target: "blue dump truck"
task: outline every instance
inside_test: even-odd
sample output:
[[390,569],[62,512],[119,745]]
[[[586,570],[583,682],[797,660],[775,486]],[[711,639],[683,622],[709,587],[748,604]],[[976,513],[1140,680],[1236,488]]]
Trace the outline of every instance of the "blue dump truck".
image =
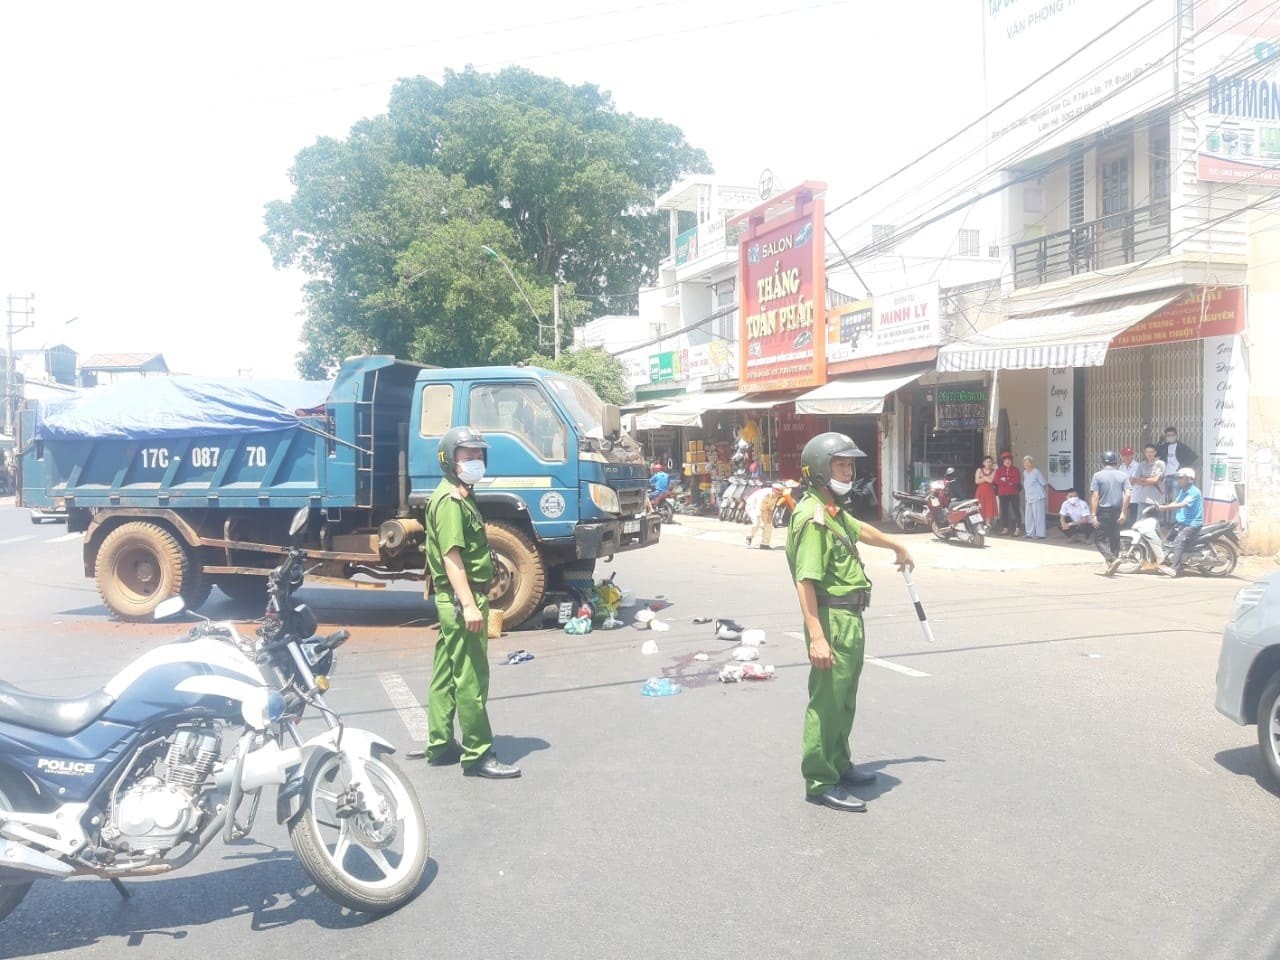
[[552,371],[527,367],[431,368],[376,355],[347,360],[333,382],[269,382],[173,377],[121,383],[24,409],[20,477],[23,506],[67,509],[69,531],[84,531],[84,574],[95,579],[106,606],[123,621],[145,621],[163,599],[180,594],[193,609],[206,601],[213,586],[245,604],[265,599],[265,573],[277,563],[288,541],[289,519],[301,505],[313,508],[305,548],[316,570],[307,583],[377,587],[394,580],[424,580],[423,507],[441,478],[437,442],[450,427],[467,423],[483,432],[490,443],[488,476],[474,491],[500,564],[490,599],[512,627],[541,610],[548,591],[581,589],[590,580],[596,559],[658,543],[661,520],[647,511],[647,472],[640,451],[621,430],[619,408],[603,403],[585,383]]

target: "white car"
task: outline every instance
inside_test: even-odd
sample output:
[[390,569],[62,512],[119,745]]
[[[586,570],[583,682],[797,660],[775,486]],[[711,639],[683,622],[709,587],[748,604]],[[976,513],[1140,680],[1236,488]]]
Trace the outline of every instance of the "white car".
[[1216,705],[1218,711],[1240,725],[1256,725],[1263,766],[1273,785],[1280,791],[1280,573],[1273,573],[1243,588],[1236,595],[1230,619],[1225,629],[1218,667]]

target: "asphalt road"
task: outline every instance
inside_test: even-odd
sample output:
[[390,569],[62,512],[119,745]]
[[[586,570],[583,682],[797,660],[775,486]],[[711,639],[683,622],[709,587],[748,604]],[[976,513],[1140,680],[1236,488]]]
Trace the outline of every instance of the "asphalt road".
[[[926,646],[887,553],[868,551],[876,587],[854,744],[856,758],[882,773],[865,815],[838,814],[803,803],[798,751],[807,670],[783,554],[752,551],[685,531],[669,532],[657,548],[613,562],[620,584],[670,602],[657,656],[639,652],[647,635],[631,628],[574,638],[555,631],[521,631],[493,643],[492,713],[501,756],[526,768],[521,781],[490,783],[405,760],[426,807],[433,836],[429,881],[418,899],[395,915],[371,922],[338,909],[313,889],[272,817],[260,818],[253,842],[213,847],[182,874],[132,884],[136,896],[124,903],[105,881],[42,882],[0,929],[0,956],[67,957],[277,956],[717,957],[835,955],[924,958],[1232,958],[1280,956],[1280,908],[1272,837],[1279,799],[1257,784],[1254,735],[1213,712],[1213,686],[1220,632],[1240,580],[1099,578],[1095,565],[1003,563],[1020,545],[996,542],[980,554],[914,537],[922,564],[916,576],[939,642]],[[33,527],[21,511],[0,507],[0,577],[4,600],[3,678],[44,692],[81,693],[180,627],[113,624],[81,571],[79,541],[57,526]],[[387,690],[425,691],[432,635],[416,592],[305,591],[325,622],[353,626],[329,700],[348,718],[409,749],[419,715],[394,709]],[[773,682],[724,686],[713,679],[731,649],[691,618],[725,614],[768,631],[762,659],[778,667]],[[644,678],[664,673],[685,683],[681,696],[654,700],[639,695]],[[537,657],[519,666],[495,665],[516,647]],[[226,612],[217,592],[205,612]]]

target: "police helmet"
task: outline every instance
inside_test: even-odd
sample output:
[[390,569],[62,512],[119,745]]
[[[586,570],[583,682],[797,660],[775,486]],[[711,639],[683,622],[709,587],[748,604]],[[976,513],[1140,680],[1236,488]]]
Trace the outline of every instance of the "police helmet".
[[479,431],[467,426],[453,428],[446,432],[439,443],[438,458],[441,466],[447,476],[457,479],[457,449],[480,449],[484,454],[484,459],[487,465],[488,443]]
[[857,457],[865,455],[849,436],[836,432],[825,432],[814,437],[805,444],[801,456],[802,474],[805,479],[817,487],[828,487],[831,479],[831,460],[836,457]]

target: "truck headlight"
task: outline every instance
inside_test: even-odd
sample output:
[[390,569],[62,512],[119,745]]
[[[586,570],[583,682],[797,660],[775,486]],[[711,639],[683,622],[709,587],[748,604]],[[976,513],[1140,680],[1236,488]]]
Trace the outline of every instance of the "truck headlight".
[[602,511],[615,514],[620,513],[620,502],[617,492],[609,486],[604,484],[588,483],[588,490],[593,504]]

